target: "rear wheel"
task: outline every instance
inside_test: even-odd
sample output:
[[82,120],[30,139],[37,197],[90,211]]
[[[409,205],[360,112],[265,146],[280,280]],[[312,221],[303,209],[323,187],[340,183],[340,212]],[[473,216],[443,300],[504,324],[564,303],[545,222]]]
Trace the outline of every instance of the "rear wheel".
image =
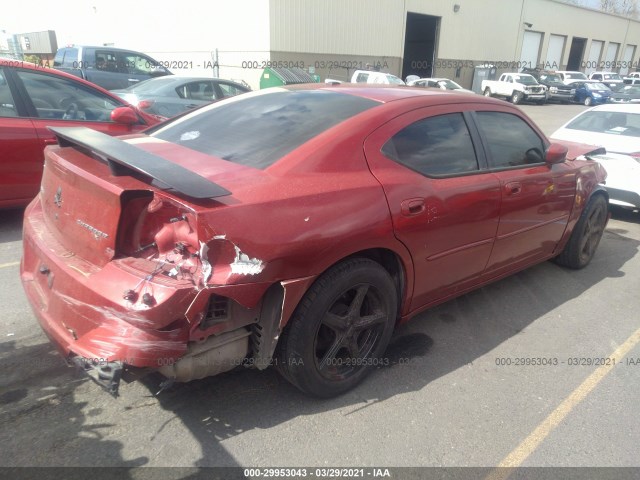
[[319,397],[329,398],[343,393],[357,385],[375,366],[383,364],[380,358],[386,348],[394,328],[397,310],[397,297],[394,283],[388,272],[376,262],[363,258],[353,258],[334,266],[319,278],[304,297],[282,335],[280,339],[276,356],[276,365],[284,377],[305,393]]
[[591,106],[593,102],[592,98],[589,96],[587,96],[584,100],[584,105],[587,106]]
[[583,212],[573,231],[569,240],[564,249],[556,259],[556,262],[569,268],[580,269],[586,266],[592,259],[598,246],[606,225],[608,213],[608,203],[604,196],[598,194],[593,197]]
[[484,96],[487,97],[491,97],[492,95],[490,88],[486,88],[484,91]]

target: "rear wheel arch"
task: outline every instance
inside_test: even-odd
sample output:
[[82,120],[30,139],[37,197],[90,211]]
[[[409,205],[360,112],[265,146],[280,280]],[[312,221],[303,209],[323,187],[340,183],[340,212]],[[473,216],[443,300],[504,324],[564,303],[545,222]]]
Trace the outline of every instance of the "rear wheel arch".
[[399,263],[392,252],[375,249],[356,253],[338,261],[321,274],[305,293],[288,323],[281,333],[279,342],[274,354],[274,361],[281,374],[292,383],[306,393],[320,397],[331,397],[342,393],[357,385],[372,368],[379,363],[398,320],[400,299],[396,290],[402,277]]

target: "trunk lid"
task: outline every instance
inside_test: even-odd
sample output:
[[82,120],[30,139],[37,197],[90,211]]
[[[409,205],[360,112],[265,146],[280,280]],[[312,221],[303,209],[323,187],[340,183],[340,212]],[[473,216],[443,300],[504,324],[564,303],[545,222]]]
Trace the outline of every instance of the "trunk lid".
[[[68,251],[68,255],[76,255],[97,266],[103,266],[115,257],[118,247],[118,237],[123,215],[129,222],[135,215],[128,206],[134,205],[139,214],[156,196],[172,199],[173,195],[162,191],[160,186],[178,192],[175,200],[191,211],[221,205],[212,198],[229,195],[228,191],[207,178],[195,173],[197,165],[184,162],[186,166],[175,163],[170,157],[177,156],[187,157],[187,148],[176,146],[181,152],[170,146],[171,156],[165,158],[121,140],[83,128],[61,129],[52,129],[58,137],[60,147],[48,147],[45,152],[45,164],[39,197],[42,205],[47,228]],[[218,173],[222,173],[227,162],[218,161],[224,165],[218,167]]]

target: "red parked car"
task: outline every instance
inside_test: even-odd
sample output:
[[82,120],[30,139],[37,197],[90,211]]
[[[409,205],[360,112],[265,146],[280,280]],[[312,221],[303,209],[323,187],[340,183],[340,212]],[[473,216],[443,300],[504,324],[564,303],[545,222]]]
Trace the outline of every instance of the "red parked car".
[[161,118],[147,114],[124,102],[120,98],[97,86],[71,75],[25,62],[0,58],[0,208],[23,206],[34,198],[40,186],[44,158],[43,151],[45,146],[55,143],[55,137],[48,126],[87,126],[111,135],[120,135],[135,132],[159,122]]
[[22,277],[25,290],[42,327],[64,355],[114,394],[122,376],[151,368],[176,381],[188,381],[223,372],[243,363],[262,369],[274,364],[290,382],[311,395],[330,398],[355,386],[374,366],[384,364],[384,352],[395,326],[434,305],[550,258],[575,269],[589,264],[608,220],[607,194],[601,185],[607,174],[595,161],[574,158],[587,150],[551,143],[517,107],[493,99],[441,91],[395,87],[328,86],[316,84],[270,89],[225,100],[124,139],[115,139],[85,128],[55,128],[60,147],[48,147],[41,192],[25,211]]

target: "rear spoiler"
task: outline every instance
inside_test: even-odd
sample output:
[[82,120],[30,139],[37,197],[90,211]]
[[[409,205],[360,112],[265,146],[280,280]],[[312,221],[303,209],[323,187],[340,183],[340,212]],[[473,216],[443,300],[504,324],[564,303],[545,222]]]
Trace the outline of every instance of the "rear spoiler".
[[147,152],[124,141],[85,127],[48,127],[56,135],[58,143],[61,147],[77,147],[85,149],[106,160],[113,176],[130,175],[132,171],[137,172],[157,180],[168,187],[187,196],[198,199],[213,198],[229,195],[232,193],[211,181],[194,172],[154,154]]

